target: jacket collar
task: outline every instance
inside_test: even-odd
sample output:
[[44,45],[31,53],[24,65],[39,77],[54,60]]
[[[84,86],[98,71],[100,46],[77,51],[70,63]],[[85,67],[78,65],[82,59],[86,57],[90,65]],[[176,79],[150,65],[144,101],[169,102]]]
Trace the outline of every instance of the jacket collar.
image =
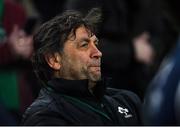
[[106,80],[108,79],[103,78],[100,82],[99,80],[93,90],[93,93],[89,91],[88,86],[88,81],[87,79],[83,80],[68,80],[60,78],[55,78],[53,79],[48,82],[48,86],[52,88],[55,92],[59,92],[58,93],[67,95],[80,98],[94,98],[99,100],[100,99],[103,97],[106,87],[106,82],[107,84]]

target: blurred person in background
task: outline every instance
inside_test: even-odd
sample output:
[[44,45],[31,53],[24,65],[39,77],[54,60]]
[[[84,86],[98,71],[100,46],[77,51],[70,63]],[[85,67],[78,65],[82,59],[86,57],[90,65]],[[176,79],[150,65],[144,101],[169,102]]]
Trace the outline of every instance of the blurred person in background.
[[[1,103],[5,109],[7,111],[12,115],[11,117],[15,120],[17,125],[18,124],[21,118],[22,112],[24,112],[25,108],[30,104],[35,96],[35,91],[39,91],[37,90],[32,91],[33,88],[38,88],[38,87],[34,79],[33,74],[31,67],[30,59],[33,49],[32,36],[27,34],[24,28],[25,28],[27,22],[27,18],[26,13],[22,5],[16,1],[14,0],[1,0],[1,7],[0,14],[1,12],[0,29],[0,34],[1,38],[0,43],[0,93],[0,99]],[[2,125],[12,125],[11,121],[6,123]],[[2,117],[6,117],[4,116],[2,115]]]
[[[143,112],[144,125],[161,125],[165,126],[170,125],[168,126],[176,125],[180,125],[180,73],[180,37],[179,35],[179,39],[176,39],[177,43],[172,50],[165,58],[161,64],[161,65],[157,73],[151,82],[146,94],[145,99],[145,103],[143,107],[144,111]],[[179,0],[165,0],[165,5],[163,9],[166,11],[169,16],[173,19],[174,23],[172,27],[176,28],[180,35],[180,13],[179,15],[180,10],[179,6],[180,4]]]

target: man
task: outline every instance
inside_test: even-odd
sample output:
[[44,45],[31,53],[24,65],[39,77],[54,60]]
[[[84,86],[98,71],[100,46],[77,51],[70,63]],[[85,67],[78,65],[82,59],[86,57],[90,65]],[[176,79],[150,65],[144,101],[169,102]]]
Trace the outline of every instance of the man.
[[43,24],[34,36],[34,48],[35,50],[33,58],[33,62],[37,76],[41,80],[44,87],[42,89],[39,96],[31,106],[27,110],[23,117],[22,125],[138,125],[141,123],[140,112],[140,100],[136,95],[130,92],[123,90],[109,89],[111,88],[106,89],[107,79],[101,77],[101,60],[102,54],[98,49],[98,40],[95,34],[96,31],[95,26],[99,23],[101,14],[99,9],[92,9],[84,18],[79,12],[73,11],[67,11],[62,14]]

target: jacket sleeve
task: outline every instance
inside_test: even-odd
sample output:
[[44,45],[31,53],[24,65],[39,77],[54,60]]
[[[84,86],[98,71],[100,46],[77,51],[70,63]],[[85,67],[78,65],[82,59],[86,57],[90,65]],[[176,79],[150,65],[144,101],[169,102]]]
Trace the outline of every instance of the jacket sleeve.
[[52,126],[63,125],[67,125],[67,123],[64,119],[57,115],[56,114],[58,113],[49,112],[45,112],[47,113],[35,113],[35,114],[28,117],[24,120],[22,122],[23,127],[24,125],[27,126],[27,125],[30,126],[50,126],[54,125]]

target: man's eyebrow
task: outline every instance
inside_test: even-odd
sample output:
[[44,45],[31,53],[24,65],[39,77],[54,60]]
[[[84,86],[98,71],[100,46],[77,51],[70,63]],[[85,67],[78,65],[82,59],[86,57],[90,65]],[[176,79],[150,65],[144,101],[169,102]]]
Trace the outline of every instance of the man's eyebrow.
[[87,41],[87,42],[91,40],[87,37],[82,37],[84,38],[79,39],[79,41]]
[[[87,37],[83,37],[78,40],[80,42],[85,41],[89,42],[90,40],[91,39]],[[99,40],[100,39],[96,38],[95,37],[94,42],[99,42]]]

